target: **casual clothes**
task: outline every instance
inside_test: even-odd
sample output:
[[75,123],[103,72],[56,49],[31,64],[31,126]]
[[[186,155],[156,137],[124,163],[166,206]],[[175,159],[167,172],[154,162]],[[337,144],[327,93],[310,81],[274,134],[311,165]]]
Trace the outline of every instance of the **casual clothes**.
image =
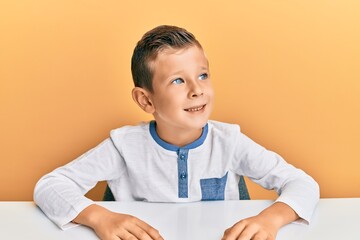
[[48,217],[59,226],[63,227],[76,217],[82,210],[94,202],[83,195],[95,186],[97,182],[106,180],[114,196],[117,201],[181,202],[191,202],[205,200],[234,200],[239,199],[238,181],[241,175],[249,177],[253,181],[268,189],[275,189],[280,196],[276,201],[283,202],[290,206],[303,220],[309,222],[319,198],[319,186],[309,175],[287,163],[277,154],[259,145],[240,132],[240,127],[234,124],[230,124],[209,120],[202,133],[201,137],[189,145],[182,147],[178,147],[165,142],[156,134],[156,122],[144,123],[137,126],[127,126],[111,131],[110,137],[94,148],[70,163],[57,169],[41,178],[36,186],[34,196],[35,201]]

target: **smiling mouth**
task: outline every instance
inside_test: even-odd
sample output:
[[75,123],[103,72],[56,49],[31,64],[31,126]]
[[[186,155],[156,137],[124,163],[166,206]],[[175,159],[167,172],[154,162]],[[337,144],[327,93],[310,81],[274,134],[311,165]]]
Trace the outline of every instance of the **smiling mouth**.
[[188,112],[194,112],[201,111],[203,109],[205,109],[203,108],[207,105],[206,104],[198,107],[197,107],[185,109],[184,110]]

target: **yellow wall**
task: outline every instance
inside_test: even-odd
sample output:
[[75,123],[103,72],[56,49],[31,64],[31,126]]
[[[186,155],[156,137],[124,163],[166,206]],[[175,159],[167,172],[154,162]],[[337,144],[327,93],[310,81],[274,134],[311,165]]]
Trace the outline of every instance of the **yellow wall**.
[[[212,78],[216,93],[216,103],[212,118],[218,120],[241,124],[244,133],[266,147],[279,153],[291,163],[305,170],[320,183],[322,197],[360,197],[360,125],[360,0],[312,1],[237,1],[194,0],[172,1],[65,0],[61,1],[37,0],[1,0],[0,6],[0,200],[31,200],[34,185],[41,176],[59,166],[69,162],[107,137],[110,129],[151,119],[132,102],[130,94],[132,83],[130,71],[130,59],[133,48],[144,32],[160,24],[170,24],[182,26],[193,32],[204,46],[211,64]],[[274,194],[250,184],[252,198],[273,198]],[[104,184],[91,191],[90,196],[99,200]]]

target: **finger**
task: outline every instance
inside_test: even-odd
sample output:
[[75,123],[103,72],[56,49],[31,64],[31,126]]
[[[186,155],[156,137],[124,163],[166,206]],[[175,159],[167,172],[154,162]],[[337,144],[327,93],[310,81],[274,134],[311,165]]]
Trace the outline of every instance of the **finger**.
[[148,235],[150,234],[146,234],[148,233],[139,227],[137,225],[136,227],[132,227],[129,229],[128,230],[132,235],[136,237],[136,238],[133,239],[146,240],[154,240]]
[[125,225],[126,230],[136,237],[136,239],[143,240],[161,240],[163,239],[160,235],[158,231],[143,221],[135,217],[131,217],[129,222]]
[[[117,240],[121,239],[121,238],[117,236],[114,236],[110,239],[107,240]],[[103,239],[102,237],[101,239]]]
[[252,238],[252,240],[269,240],[272,238],[268,238],[268,235],[264,232],[259,232],[255,234]]
[[229,228],[224,232],[224,236],[223,236],[222,240],[233,240],[237,239],[237,238],[243,230],[245,228],[246,224],[243,222],[241,221],[237,223],[236,224]]
[[160,234],[158,230],[154,228],[145,222],[139,219],[137,220],[139,220],[136,224],[151,237],[152,240],[161,240],[163,239]]
[[163,240],[163,238],[160,234],[158,230],[152,227],[151,228],[147,230],[147,232],[151,237],[154,240]]
[[[246,226],[243,230],[239,235],[237,239],[238,240],[248,240],[253,239],[254,236],[258,234],[259,228],[253,225],[249,225],[251,226]],[[264,239],[266,240],[266,238]]]
[[138,240],[138,238],[137,238],[132,234],[130,232],[123,230],[125,231],[122,231],[118,234],[117,235],[118,239],[123,240]]

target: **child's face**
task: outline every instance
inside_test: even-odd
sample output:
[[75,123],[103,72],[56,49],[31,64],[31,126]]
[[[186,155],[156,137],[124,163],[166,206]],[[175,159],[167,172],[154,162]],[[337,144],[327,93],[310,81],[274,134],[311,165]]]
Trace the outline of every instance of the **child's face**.
[[181,130],[201,129],[206,123],[211,113],[213,105],[213,90],[211,85],[208,61],[202,49],[196,46],[191,46],[184,49],[165,49],[159,53],[156,59],[149,64],[153,71],[153,92],[150,96],[155,110],[153,114],[158,126],[172,131]]

